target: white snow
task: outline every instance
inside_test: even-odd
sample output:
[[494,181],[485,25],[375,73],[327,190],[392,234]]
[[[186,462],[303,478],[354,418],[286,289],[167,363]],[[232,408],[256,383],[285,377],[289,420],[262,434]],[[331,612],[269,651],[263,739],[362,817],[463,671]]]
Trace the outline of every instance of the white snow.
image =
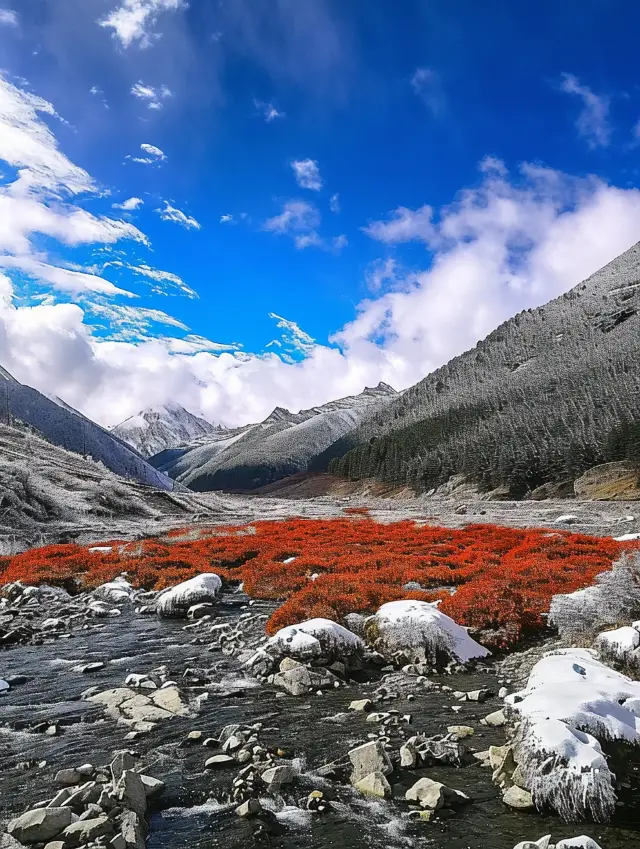
[[614,538],[615,541],[634,541],[640,539],[640,533],[630,533]]
[[384,654],[402,650],[413,650],[424,651],[433,655],[437,650],[446,652],[452,657],[463,662],[476,658],[486,657],[491,653],[470,637],[466,629],[438,609],[437,604],[413,600],[401,600],[383,604],[374,616],[365,621],[365,634],[369,634],[379,642]]
[[88,549],[88,551],[93,552],[107,553],[111,551],[112,550],[112,546],[93,546]]
[[598,821],[608,820],[616,807],[613,778],[598,740],[619,741],[640,746],[640,684],[605,665],[595,656],[595,652],[585,649],[564,649],[546,655],[532,669],[525,690],[505,697],[505,703],[522,722],[516,743],[517,758],[536,804],[553,806],[565,819],[579,819],[589,814]]
[[558,524],[572,524],[576,522],[580,521],[579,516],[572,514],[564,514],[556,518],[555,523]]
[[364,648],[364,643],[358,636],[332,620],[321,618],[315,618],[301,623],[280,629],[267,643],[265,648],[274,649],[279,653],[299,660],[316,658],[331,652],[339,657],[351,654]]
[[583,835],[578,837],[564,839],[556,844],[555,849],[601,849],[601,847],[590,837]]
[[595,638],[594,647],[600,651],[612,655],[619,660],[624,661],[640,644],[640,633],[634,626],[626,626],[609,631],[602,632]]
[[216,573],[201,573],[201,574],[164,591],[158,596],[156,603],[157,612],[161,615],[169,616],[176,615],[184,615],[191,606],[199,603],[213,601],[222,587],[222,581]]

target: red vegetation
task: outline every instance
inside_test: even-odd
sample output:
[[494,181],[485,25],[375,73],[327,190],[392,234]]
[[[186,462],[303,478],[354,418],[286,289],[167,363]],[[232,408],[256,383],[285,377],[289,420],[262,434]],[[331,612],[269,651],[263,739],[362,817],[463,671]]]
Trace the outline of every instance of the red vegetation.
[[[134,542],[110,541],[111,552],[95,551],[75,544],[49,546],[0,560],[0,583],[20,580],[33,584],[44,582],[79,589],[91,589],[125,571],[135,586],[159,590],[205,571],[214,571],[230,583],[242,581],[250,596],[284,601],[269,621],[268,631],[317,615],[340,621],[348,612],[374,612],[381,603],[402,598],[442,599],[442,610],[464,625],[494,632],[493,644],[509,646],[542,625],[552,594],[572,591],[591,584],[596,574],[608,569],[624,550],[640,545],[555,530],[509,528],[479,524],[456,530],[403,521],[392,524],[377,524],[356,508],[353,518],[259,522],[243,527],[198,527],[175,530],[165,536]],[[402,589],[410,581],[420,586],[416,591]]]

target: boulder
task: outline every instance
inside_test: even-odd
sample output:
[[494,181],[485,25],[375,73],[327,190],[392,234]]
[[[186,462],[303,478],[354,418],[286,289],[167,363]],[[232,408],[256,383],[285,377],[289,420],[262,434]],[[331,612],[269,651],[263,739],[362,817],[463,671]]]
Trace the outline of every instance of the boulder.
[[356,782],[354,786],[358,790],[365,795],[380,798],[387,798],[391,796],[391,788],[385,776],[382,772],[374,772],[365,776]]
[[197,604],[214,602],[222,587],[222,581],[216,573],[203,573],[162,592],[156,600],[156,612],[162,616],[185,616],[190,608]]
[[291,783],[294,779],[295,775],[294,771],[290,765],[279,765],[268,769],[261,774],[261,780],[266,784],[269,791],[275,793],[279,791],[281,786]]
[[563,839],[557,843],[555,849],[601,849],[601,847],[590,837],[583,835],[576,837]]
[[10,822],[7,827],[7,833],[23,844],[43,843],[52,839],[62,832],[72,821],[72,810],[66,806],[58,808],[46,808],[30,810]]
[[106,815],[93,818],[82,820],[71,824],[63,830],[63,837],[65,848],[70,847],[87,844],[101,836],[113,834],[114,830],[114,825],[112,820]]
[[348,756],[353,768],[350,781],[354,785],[363,778],[373,773],[380,773],[384,775],[388,775],[393,771],[393,767],[390,761],[387,753],[382,743],[378,741],[371,741],[371,742],[361,745],[349,751]]
[[365,637],[368,643],[390,661],[400,654],[405,664],[425,662],[444,664],[453,659],[463,662],[476,658],[489,656],[489,651],[473,640],[468,634],[466,629],[438,610],[437,604],[411,600],[402,600],[387,603],[381,606],[375,615],[368,618],[365,623]]
[[122,806],[128,810],[134,812],[140,817],[144,817],[147,806],[147,795],[145,787],[140,775],[130,770],[124,770],[116,786],[116,795]]
[[405,794],[405,798],[409,801],[417,802],[421,807],[436,811],[445,806],[454,806],[466,803],[470,801],[469,797],[465,794],[459,791],[449,788],[443,784],[425,777],[416,782]]
[[145,849],[145,845],[146,827],[144,821],[138,814],[130,810],[126,810],[121,817],[121,831],[126,845],[126,849]]
[[278,673],[273,676],[273,684],[294,696],[304,695],[312,691],[320,690],[327,687],[333,687],[334,683],[337,679],[330,673],[326,671],[321,671],[311,670],[304,666],[299,666],[282,673]]
[[505,790],[502,797],[505,804],[512,808],[520,810],[525,810],[532,809],[534,806],[533,800],[530,792],[517,786],[514,783],[514,785]]

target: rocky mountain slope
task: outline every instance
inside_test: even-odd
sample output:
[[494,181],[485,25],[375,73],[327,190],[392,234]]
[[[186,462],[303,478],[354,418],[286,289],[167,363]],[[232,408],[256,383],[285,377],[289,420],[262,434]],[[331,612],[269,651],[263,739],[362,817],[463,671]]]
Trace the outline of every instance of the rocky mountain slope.
[[17,382],[5,369],[0,371],[0,424],[11,426],[16,423],[23,423],[35,429],[51,443],[62,448],[94,459],[116,474],[159,489],[168,490],[173,489],[173,482],[146,462],[135,449],[84,416],[68,405],[56,398],[50,398],[30,387]]
[[179,404],[170,403],[166,405],[150,407],[127,419],[112,428],[111,433],[133,446],[143,457],[150,457],[169,448],[174,448],[201,437],[215,434],[221,428],[191,413]]
[[365,389],[360,395],[341,399],[294,414],[283,408],[277,408],[261,423],[230,430],[220,430],[180,448],[164,451],[149,460],[153,465],[181,483],[196,491],[221,490],[251,490],[297,472],[306,470],[311,460],[358,424],[373,411],[384,408],[398,394],[391,386],[381,383],[377,387]]
[[177,523],[187,524],[199,515],[214,519],[226,515],[227,509],[217,496],[208,496],[206,504],[187,490],[174,493],[149,487],[132,480],[123,479],[91,459],[55,446],[24,425],[8,426],[0,423],[0,555],[5,555],[29,545],[80,538],[90,542],[96,539],[139,535],[143,529],[150,533]]
[[353,479],[374,478],[423,491],[439,486],[454,475],[463,475],[483,488],[519,498],[549,482],[573,482],[589,468],[605,462],[622,461],[640,468],[640,244],[636,245],[565,295],[540,308],[524,311],[499,327],[473,349],[456,358],[371,415],[350,433],[341,438],[311,464],[314,470],[326,470]]

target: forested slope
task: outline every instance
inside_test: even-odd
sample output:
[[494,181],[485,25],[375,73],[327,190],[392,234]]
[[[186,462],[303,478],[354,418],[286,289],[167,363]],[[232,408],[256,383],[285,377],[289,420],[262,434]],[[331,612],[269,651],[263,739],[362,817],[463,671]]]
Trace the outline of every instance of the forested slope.
[[628,459],[640,466],[640,245],[636,245],[568,293],[538,309],[522,312],[495,330],[477,346],[426,377],[323,452],[312,465],[315,470],[326,469],[355,480],[370,477],[427,490],[444,482],[453,474],[463,474],[486,490],[502,487],[517,498],[545,482],[572,480],[590,467],[611,460]]

